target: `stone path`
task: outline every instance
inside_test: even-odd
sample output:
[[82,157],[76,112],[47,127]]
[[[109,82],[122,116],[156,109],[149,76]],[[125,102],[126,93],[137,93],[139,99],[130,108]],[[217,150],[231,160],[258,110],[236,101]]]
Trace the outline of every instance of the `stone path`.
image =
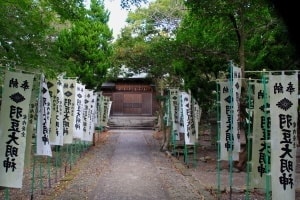
[[119,200],[124,199],[138,200],[143,199],[143,200],[160,199],[160,200],[169,199],[163,187],[163,185],[156,168],[151,158],[151,150],[148,146],[144,134],[149,134],[144,131],[132,131],[128,130],[122,131],[116,131],[112,134],[118,134],[118,140],[109,166],[109,170],[99,179],[95,191],[88,197],[91,199]]

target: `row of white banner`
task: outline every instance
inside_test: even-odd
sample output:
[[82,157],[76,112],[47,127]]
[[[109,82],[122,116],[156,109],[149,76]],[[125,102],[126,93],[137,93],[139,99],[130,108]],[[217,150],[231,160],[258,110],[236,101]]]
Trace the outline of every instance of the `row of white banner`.
[[18,188],[22,187],[23,172],[26,144],[32,143],[25,140],[31,140],[32,137],[27,137],[28,134],[34,134],[36,139],[35,144],[36,144],[35,155],[48,156],[52,156],[51,145],[58,145],[71,144],[76,140],[92,142],[95,126],[106,126],[108,121],[111,104],[110,98],[85,88],[83,84],[78,83],[76,79],[65,79],[60,77],[55,80],[46,80],[43,74],[35,78],[40,79],[38,90],[38,97],[33,90],[35,85],[34,78],[35,75],[8,71],[5,74],[0,115],[0,186]]
[[170,88],[169,91],[168,99],[166,107],[165,116],[167,122],[167,126],[171,126],[171,133],[174,141],[180,141],[181,139],[180,135],[184,135],[184,143],[187,145],[195,145],[198,141],[198,126],[200,121],[201,115],[201,110],[199,106],[193,97],[189,93],[181,91],[177,88]]
[[[270,189],[272,192],[272,199],[295,199],[295,186],[297,137],[298,101],[298,71],[286,73],[283,71],[280,73],[275,73],[269,72],[265,82],[259,81],[253,81],[249,87],[253,87],[253,109],[252,113],[253,121],[253,130],[252,134],[248,136],[252,139],[251,153],[252,157],[251,162],[251,181],[250,185],[254,188],[267,188],[266,175],[270,178]],[[233,81],[220,82],[220,101],[221,105],[220,134],[220,160],[239,160],[240,143],[239,110],[239,102],[238,97],[240,94],[240,88],[236,87],[241,80],[236,76]],[[234,67],[233,71],[240,71],[239,68]],[[231,88],[233,92],[229,92]]]

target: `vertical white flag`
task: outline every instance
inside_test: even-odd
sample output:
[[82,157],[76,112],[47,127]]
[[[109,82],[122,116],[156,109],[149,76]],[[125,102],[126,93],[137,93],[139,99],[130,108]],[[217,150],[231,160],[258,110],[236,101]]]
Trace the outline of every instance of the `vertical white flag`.
[[256,82],[254,84],[254,110],[253,125],[252,148],[252,154],[251,186],[254,188],[265,188],[266,184],[265,179],[266,181],[266,176],[267,172],[266,168],[267,164],[270,165],[270,162],[266,164],[266,155],[269,162],[271,158],[270,155],[270,148],[266,144],[267,140],[269,140],[270,134],[270,123],[269,100],[269,96],[268,83]]
[[240,109],[241,89],[241,68],[240,68],[233,66],[232,67],[232,71],[231,80],[232,100],[231,104],[232,108],[232,120],[233,118],[232,125],[233,143],[233,151],[236,152],[240,152],[240,126]]
[[170,99],[167,98],[164,102],[164,115],[163,119],[164,117],[165,126],[167,127],[171,126],[171,110]]
[[101,126],[102,110],[103,97],[102,92],[97,92],[96,96],[97,94],[97,96],[96,108],[97,116],[95,120],[96,120],[96,126]]
[[170,94],[170,102],[171,112],[172,130],[172,136],[174,140],[179,141],[180,139],[178,130],[179,122],[179,116],[178,112],[179,112],[178,108],[179,102],[177,101],[179,101],[178,97],[179,93],[179,89],[177,88],[173,88],[169,90]]
[[230,147],[231,140],[233,140],[234,139],[232,135],[233,134],[230,109],[231,105],[231,99],[232,99],[229,92],[229,85],[228,81],[224,82],[219,82],[220,88],[220,123],[221,121],[219,135],[220,133],[220,142],[219,140],[220,148],[220,159],[223,160],[229,160],[229,152],[232,152],[232,160],[237,160],[239,159],[239,155],[235,150],[234,152],[231,146]]
[[49,138],[50,128],[51,108],[51,101],[49,92],[45,77],[42,73],[41,77],[40,88],[38,102],[37,124],[36,131],[36,155],[39,155],[52,156],[51,146],[50,143]]
[[85,86],[79,83],[76,83],[75,91],[75,95],[74,114],[74,122],[73,135],[74,139],[82,139],[83,135],[83,114],[85,93]]
[[179,92],[178,95],[178,121],[179,119],[178,123],[178,127],[179,139],[181,141],[185,139],[185,134],[184,119],[184,115],[182,96],[182,92]]
[[271,162],[272,184],[272,199],[295,199],[296,169],[296,152],[297,146],[296,142],[297,138],[298,92],[298,73],[286,74],[283,72],[278,75],[270,73],[269,77],[270,97],[271,134]]
[[85,94],[85,100],[83,116],[83,141],[91,141],[93,140],[94,128],[94,123],[93,118],[95,107],[95,102],[96,100],[92,90],[90,90],[86,89]]
[[188,93],[184,92],[181,92],[181,98],[183,113],[183,124],[184,128],[185,144],[190,145],[194,145],[196,142],[196,134],[194,128],[194,122],[192,118],[191,105],[191,97]]
[[63,96],[64,98],[63,91],[62,78],[57,79],[49,80],[47,84],[50,94],[52,105],[51,113],[50,130],[50,144],[53,145],[58,145],[62,146],[63,144]]
[[6,72],[4,80],[0,118],[0,163],[1,161],[0,170],[0,186],[16,188],[21,188],[22,186],[25,150],[26,146],[26,134],[31,93],[32,92],[34,75],[12,72]]
[[112,102],[109,98],[108,102],[108,106],[107,115],[107,122],[105,123],[107,123],[110,117],[111,110],[112,104]]
[[72,144],[73,140],[74,122],[74,114],[75,96],[75,92],[76,80],[74,79],[63,79],[63,90],[64,94],[63,113],[63,138],[64,144]]
[[106,96],[101,95],[101,119],[100,124],[102,127],[106,127],[107,125],[108,120],[109,116],[110,109],[111,105],[110,98]]
[[97,93],[93,92],[91,106],[90,105],[91,110],[91,114],[90,129],[90,133],[89,133],[90,135],[94,134],[95,130],[95,127],[97,123]]
[[61,77],[59,77],[56,86],[57,84],[57,94],[56,117],[56,135],[58,136],[59,140],[58,145],[63,145],[63,122],[64,114],[63,116],[64,106],[64,99],[63,82],[63,78]]
[[194,102],[194,109],[195,123],[198,122],[196,123],[200,123],[201,119],[202,110],[198,103],[195,101]]
[[191,113],[193,124],[192,130],[194,134],[193,134],[195,138],[195,142],[199,141],[198,140],[199,129],[199,125],[201,114],[200,109],[198,104],[194,98],[192,98],[191,101]]

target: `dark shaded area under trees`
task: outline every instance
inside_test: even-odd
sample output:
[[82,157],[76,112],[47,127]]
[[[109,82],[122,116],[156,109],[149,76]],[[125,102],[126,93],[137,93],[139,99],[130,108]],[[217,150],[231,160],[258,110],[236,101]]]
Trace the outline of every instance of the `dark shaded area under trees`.
[[297,2],[295,1],[290,1],[274,0],[270,0],[270,4],[271,2],[275,7],[279,15],[280,16],[281,16],[285,23],[287,27],[289,32],[289,36],[292,43],[296,47],[299,57],[300,55],[300,39],[299,34],[300,36],[300,30],[297,24],[298,21],[297,21],[300,17],[299,7]]

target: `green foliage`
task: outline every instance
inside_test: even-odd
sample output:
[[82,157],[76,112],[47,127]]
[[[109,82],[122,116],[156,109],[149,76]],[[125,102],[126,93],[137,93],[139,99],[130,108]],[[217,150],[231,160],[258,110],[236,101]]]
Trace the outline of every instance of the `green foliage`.
[[149,8],[139,8],[134,12],[130,12],[127,19],[129,25],[122,30],[121,37],[114,43],[114,55],[112,59],[114,67],[120,67],[124,65],[136,72],[147,72],[151,77],[161,78],[167,75],[173,76],[172,58],[174,54],[174,36],[173,32],[179,24],[180,19],[184,13],[181,9],[181,7],[170,7],[172,0],[160,0],[149,4]]
[[[199,102],[209,105],[213,98],[214,81],[219,78],[223,78],[228,66],[229,61],[233,61],[245,71],[249,71],[266,69],[273,70],[282,70],[299,69],[299,62],[295,50],[290,42],[287,29],[275,12],[273,7],[266,1],[256,0],[231,1],[223,0],[163,0],[151,1],[148,8],[139,8],[129,14],[127,21],[129,25],[123,29],[120,37],[112,44],[112,34],[107,25],[109,14],[103,6],[103,0],[92,0],[90,9],[85,8],[82,0],[68,0],[64,1],[54,0],[12,0],[8,1],[0,0],[0,65],[41,72],[54,76],[59,73],[66,71],[68,76],[76,76],[89,88],[98,88],[107,77],[107,68],[115,78],[121,67],[125,66],[134,72],[147,72],[150,78],[164,80],[165,87],[178,86],[184,82],[185,89],[189,89]],[[148,2],[144,0],[122,0],[121,6],[128,8]]]
[[112,52],[112,50],[110,42],[112,38],[112,33],[107,24],[109,17],[108,12],[104,10],[103,3],[96,0],[91,0],[91,8],[86,13],[85,17],[73,23],[71,28],[63,30],[60,34],[57,41],[57,45],[61,56],[66,60],[69,67],[67,71],[67,76],[75,76],[90,89],[97,89],[105,79],[107,70],[110,65],[109,58]]
[[147,0],[121,0],[121,5],[119,5],[123,8],[130,9],[132,5],[133,6],[139,7],[142,3],[146,3],[149,1]]
[[67,72],[67,76],[75,76],[89,88],[97,88],[105,78],[107,68],[110,66],[108,59],[111,53],[111,46],[112,34],[107,25],[109,14],[104,8],[102,0],[92,0],[90,9],[85,8],[82,0],[68,0],[64,1],[52,0],[38,0],[40,1],[28,0],[21,1],[13,0],[8,2],[0,0],[0,64],[6,66],[36,72],[41,72],[45,73],[49,76],[53,77],[62,72]]
[[1,0],[0,3],[0,62],[3,65],[25,69],[32,68],[36,70],[48,61],[48,58],[53,58],[48,51],[52,52],[52,41],[49,35],[54,32],[54,31],[50,23],[54,16],[44,5],[42,1],[34,1],[30,0],[20,1],[16,0],[8,1]]
[[[202,106],[209,107],[214,101],[215,81],[226,77],[230,60],[242,68],[242,72],[247,71],[267,69],[271,70],[294,69],[299,68],[295,50],[289,41],[286,28],[268,1],[250,0],[237,1],[215,0],[189,0],[185,1],[186,9],[181,4],[174,7],[178,2],[182,3],[184,1],[173,1],[161,0],[150,4],[148,8],[140,9],[130,13],[127,20],[129,26],[124,29],[121,36],[115,44],[113,62],[118,66],[124,65],[136,71],[145,71],[156,77],[167,77],[170,85],[174,86],[174,79],[177,84],[184,80],[184,86],[186,90],[191,90],[193,95]],[[173,22],[175,29],[169,22]]]
[[[218,0],[214,1],[202,0],[203,1],[188,0],[187,5],[190,10],[189,15],[185,17],[177,33],[176,38],[181,47],[184,52],[184,56],[178,56],[176,68],[179,74],[182,74],[185,81],[185,85],[191,90],[193,95],[201,102],[205,102],[213,97],[211,82],[221,77],[219,72],[227,71],[228,66],[230,59],[241,67],[243,71],[262,70],[263,68],[271,70],[296,69],[299,67],[294,48],[289,42],[286,32],[286,28],[266,1],[232,1]],[[203,96],[200,91],[203,91]]]
[[83,0],[48,0],[49,4],[49,9],[51,9],[55,11],[60,17],[63,21],[67,20],[68,21],[75,21],[80,20],[84,17],[85,13],[85,9],[84,7]]
[[[208,48],[217,47],[219,52],[226,52],[226,55],[230,55],[229,59],[237,63],[245,70],[260,70],[266,68],[271,70],[286,69],[293,69],[297,68],[297,63],[295,55],[295,48],[290,44],[286,28],[268,1],[248,0],[240,1],[230,1],[220,0],[212,1],[204,0],[200,1],[194,0],[187,0],[187,5],[191,10],[190,15],[194,16],[198,19],[191,23],[207,24],[206,28],[198,29],[201,32],[198,35],[202,41],[201,35],[208,34],[204,41],[213,44]],[[209,38],[217,38],[217,40],[210,40]],[[186,25],[183,25],[183,29],[186,29]],[[188,34],[186,31],[184,34]]]

